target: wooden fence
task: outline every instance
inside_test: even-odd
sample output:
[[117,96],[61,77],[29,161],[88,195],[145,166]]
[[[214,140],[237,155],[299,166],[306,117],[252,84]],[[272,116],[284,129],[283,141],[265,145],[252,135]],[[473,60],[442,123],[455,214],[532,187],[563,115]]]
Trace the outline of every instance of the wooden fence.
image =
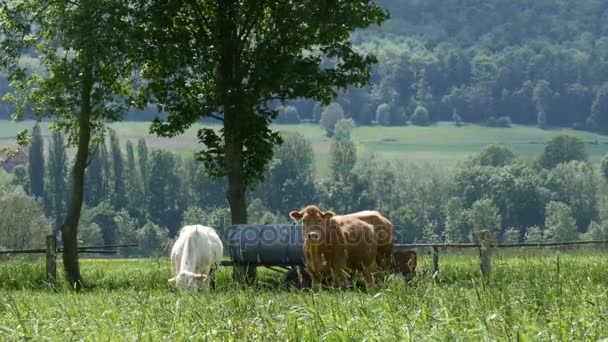
[[[44,253],[46,256],[46,267],[47,281],[49,285],[55,285],[57,277],[56,264],[57,254],[63,252],[63,247],[57,247],[57,239],[55,235],[47,235],[46,240],[46,248],[14,250],[0,251],[0,255],[5,254],[40,254]],[[116,244],[112,245],[90,246],[82,246],[78,247],[78,253],[107,254],[117,254],[118,250],[109,248],[132,247],[137,247],[139,244]]]
[[[483,278],[488,279],[491,272],[491,261],[492,249],[497,248],[534,247],[563,246],[576,245],[608,244],[608,240],[576,241],[554,242],[522,243],[492,243],[491,238],[491,234],[487,231],[482,231],[479,235],[480,243],[431,243],[409,244],[396,244],[394,249],[403,249],[428,248],[432,248],[432,270],[434,275],[439,272],[439,248],[479,248],[480,268]],[[0,255],[5,254],[46,254],[46,266],[47,280],[50,285],[56,284],[56,262],[57,254],[63,252],[63,247],[57,247],[57,238],[53,235],[48,235],[46,239],[46,248],[40,249],[31,249],[4,251],[0,251]],[[114,245],[92,246],[84,246],[78,247],[78,253],[111,254],[116,254],[117,250],[108,248],[135,247],[139,244],[116,244]],[[222,266],[233,266],[232,261],[222,261]]]
[[573,241],[555,242],[516,243],[493,243],[489,231],[485,230],[480,232],[479,237],[480,243],[431,243],[409,244],[396,244],[395,248],[403,249],[432,248],[432,270],[434,275],[439,272],[439,248],[479,248],[480,268],[483,278],[488,279],[491,272],[491,261],[492,249],[497,248],[536,247],[566,246],[577,245],[608,244],[608,240]]

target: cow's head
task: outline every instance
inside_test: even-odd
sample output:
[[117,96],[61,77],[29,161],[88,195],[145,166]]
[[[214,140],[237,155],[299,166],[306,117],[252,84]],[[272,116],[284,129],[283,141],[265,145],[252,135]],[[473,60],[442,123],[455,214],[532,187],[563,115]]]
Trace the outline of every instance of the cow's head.
[[299,211],[294,211],[290,212],[290,217],[296,221],[302,221],[302,226],[303,236],[305,240],[311,243],[322,243],[326,238],[326,233],[329,221],[335,214],[331,211],[323,212],[317,207],[313,205],[310,205]]
[[200,284],[204,282],[207,278],[207,275],[204,274],[194,273],[187,271],[181,271],[177,276],[170,279],[167,281],[175,283],[177,288],[183,291],[192,292],[198,289]]

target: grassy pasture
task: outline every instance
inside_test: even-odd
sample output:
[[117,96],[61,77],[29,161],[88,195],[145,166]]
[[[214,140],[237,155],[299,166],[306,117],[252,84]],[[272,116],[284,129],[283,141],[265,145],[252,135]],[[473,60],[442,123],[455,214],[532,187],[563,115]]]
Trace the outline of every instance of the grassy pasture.
[[[396,127],[379,127],[365,126],[356,128],[353,133],[353,139],[357,145],[359,154],[374,153],[384,158],[409,162],[426,162],[439,164],[449,167],[468,156],[478,152],[489,144],[505,144],[522,158],[533,158],[541,154],[547,141],[559,133],[565,133],[578,136],[585,141],[590,160],[594,163],[598,163],[608,151],[608,136],[568,129],[550,130],[542,130],[536,127],[516,125],[508,129],[469,125],[457,127],[450,123],[443,122],[427,127],[414,126]],[[182,155],[190,155],[199,148],[195,134],[202,125],[194,125],[183,134],[174,138],[159,138],[148,133],[149,122],[121,122],[109,125],[116,130],[123,143],[129,140],[134,142],[141,137],[145,138],[150,148],[170,149]],[[316,156],[314,165],[321,176],[329,174],[328,156],[330,141],[319,126],[311,124],[301,124],[299,125],[273,125],[274,129],[282,131],[297,131],[311,140]],[[15,135],[20,129],[33,127],[33,121],[26,121],[19,123],[0,120],[0,147],[14,144]],[[48,134],[48,123],[42,123],[43,134]],[[219,125],[211,126],[219,129]]]
[[420,254],[419,274],[412,284],[405,288],[401,279],[394,277],[375,297],[352,289],[344,292],[329,289],[315,295],[305,291],[290,292],[280,287],[281,277],[273,271],[261,270],[255,287],[241,287],[230,280],[230,268],[222,268],[218,273],[217,288],[214,292],[191,295],[177,293],[168,285],[169,263],[166,258],[155,259],[115,260],[88,259],[82,262],[83,275],[90,285],[82,294],[73,294],[61,283],[56,293],[45,289],[43,261],[12,261],[0,263],[0,340],[154,340],[267,340],[334,341],[367,339],[372,341],[405,340],[423,341],[464,340],[578,341],[608,338],[608,277],[605,251],[571,251],[561,254],[554,251],[524,250],[505,253],[498,251],[493,260],[493,275],[490,287],[479,283],[479,264],[474,252],[441,255],[439,281],[435,283],[430,274],[430,257]]

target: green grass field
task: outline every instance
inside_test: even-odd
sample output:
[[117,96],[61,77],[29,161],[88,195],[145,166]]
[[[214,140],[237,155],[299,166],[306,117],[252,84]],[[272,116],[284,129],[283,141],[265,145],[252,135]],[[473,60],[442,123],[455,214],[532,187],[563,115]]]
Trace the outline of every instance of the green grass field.
[[[566,129],[554,130],[544,130],[531,126],[515,125],[509,129],[492,128],[476,125],[457,127],[450,123],[440,123],[427,127],[412,126],[398,127],[377,127],[365,126],[356,128],[353,133],[353,139],[357,144],[359,154],[373,153],[385,158],[410,162],[424,162],[437,163],[448,167],[479,151],[489,144],[505,144],[523,158],[532,158],[541,154],[547,141],[559,133],[566,133],[578,136],[587,143],[586,147],[591,161],[597,164],[608,151],[608,136]],[[130,140],[134,141],[144,136],[151,148],[171,149],[183,155],[191,154],[199,147],[196,137],[196,131],[203,126],[197,125],[193,126],[182,135],[171,139],[154,137],[148,133],[149,122],[121,122],[111,124],[123,141]],[[329,171],[328,156],[330,141],[319,126],[310,124],[299,125],[273,125],[274,129],[282,131],[297,131],[311,140],[316,156],[315,165],[320,175],[327,175]],[[16,124],[9,121],[0,121],[0,147],[14,144],[15,135],[20,129],[33,127],[33,121],[27,121]],[[48,124],[43,124],[43,134],[48,134]]]
[[307,291],[288,291],[280,287],[281,276],[271,271],[260,271],[256,286],[242,288],[231,280],[229,267],[218,271],[217,290],[193,295],[178,293],[168,285],[169,263],[167,259],[111,260],[83,260],[82,273],[89,286],[82,294],[71,293],[62,283],[56,292],[45,289],[43,261],[12,261],[0,263],[0,340],[58,340],[108,341],[113,340],[212,340],[333,341],[360,340],[377,341],[400,340],[427,341],[481,340],[502,341],[593,341],[608,337],[608,277],[605,253],[572,251],[563,254],[535,250],[494,254],[492,279],[489,286],[479,282],[478,260],[473,253],[441,255],[439,280],[436,284],[429,273],[429,257],[420,254],[417,278],[406,287],[401,279],[395,277],[374,296],[355,290],[340,291],[328,289],[314,295]]

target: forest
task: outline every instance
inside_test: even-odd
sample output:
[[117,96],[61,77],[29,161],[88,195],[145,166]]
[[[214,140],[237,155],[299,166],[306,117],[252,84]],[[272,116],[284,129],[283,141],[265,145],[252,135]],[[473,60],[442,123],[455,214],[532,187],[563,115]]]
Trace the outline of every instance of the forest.
[[[371,153],[359,153],[349,134],[337,134],[332,137],[329,154],[330,175],[320,178],[314,164],[315,153],[310,140],[298,132],[286,131],[281,133],[285,143],[275,148],[274,157],[264,176],[264,181],[248,192],[249,223],[289,223],[288,212],[311,202],[340,213],[375,208],[386,214],[397,227],[397,242],[473,242],[478,230],[491,228],[495,240],[508,242],[565,241],[581,239],[594,240],[608,239],[608,156],[598,167],[588,161],[585,144],[579,137],[559,133],[547,143],[542,154],[532,159],[519,157],[505,145],[492,145],[447,169],[439,164],[388,160]],[[107,140],[100,145],[86,172],[84,209],[80,221],[79,240],[87,244],[140,243],[138,250],[123,250],[124,256],[165,255],[179,227],[186,224],[203,223],[214,227],[224,234],[230,225],[229,209],[225,199],[226,179],[209,180],[202,164],[194,159],[193,155],[148,148],[145,139],[123,141],[112,129]],[[37,129],[28,153],[28,166],[17,166],[11,175],[0,178],[0,226],[6,227],[4,248],[23,248],[44,243],[42,231],[58,231],[65,214],[71,187],[63,135],[56,132],[46,141]],[[29,230],[13,231],[23,220],[29,220]]]
[[[510,122],[547,127],[565,127],[604,132],[608,130],[608,2],[596,0],[545,0],[541,1],[507,0],[469,1],[462,0],[430,1],[408,0],[382,0],[377,3],[390,11],[390,19],[381,26],[355,32],[351,40],[360,51],[373,52],[379,59],[373,70],[372,85],[361,89],[353,87],[337,99],[346,117],[352,118],[357,125],[404,125],[410,123],[423,125],[446,120],[482,123],[492,126],[509,126]],[[319,121],[323,106],[311,100],[296,100],[285,106],[277,105],[281,112],[278,122]],[[128,120],[150,120],[156,116],[156,110],[151,107],[146,110],[128,112]],[[7,101],[0,104],[0,118],[8,118],[12,109]],[[38,61],[32,57],[23,57],[21,63],[36,68]],[[0,78],[0,95],[8,91],[7,81]]]

